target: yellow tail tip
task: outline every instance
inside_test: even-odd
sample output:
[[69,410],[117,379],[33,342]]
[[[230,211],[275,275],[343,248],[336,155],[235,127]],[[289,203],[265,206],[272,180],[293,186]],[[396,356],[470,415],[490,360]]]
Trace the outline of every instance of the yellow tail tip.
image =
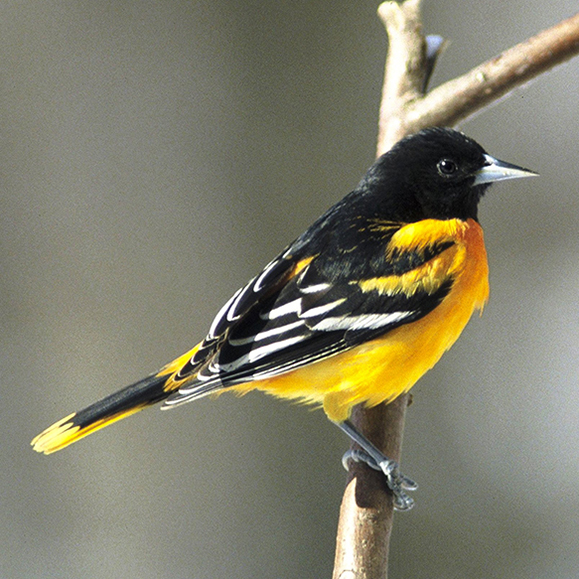
[[40,453],[50,454],[65,447],[76,440],[78,431],[80,430],[80,426],[74,424],[73,419],[77,413],[73,413],[55,423],[41,433],[32,440],[31,444],[34,450]]
[[129,408],[88,423],[84,423],[82,410],[80,413],[73,413],[55,423],[37,436],[32,440],[31,444],[34,450],[40,453],[49,454],[58,451],[100,429],[142,410],[150,404],[142,403]]

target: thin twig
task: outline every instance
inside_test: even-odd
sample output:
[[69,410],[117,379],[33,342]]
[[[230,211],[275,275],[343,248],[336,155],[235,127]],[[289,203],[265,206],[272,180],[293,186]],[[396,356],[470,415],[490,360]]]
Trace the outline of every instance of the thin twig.
[[[400,4],[393,2],[386,2],[379,7],[379,14],[385,25],[389,38],[389,49],[379,124],[378,154],[385,152],[402,137],[429,126],[453,126],[530,80],[579,54],[579,13],[492,58],[463,75],[445,83],[424,95],[418,90],[425,73],[415,64],[421,61],[417,55],[424,41],[421,34],[420,16],[416,6],[421,0],[408,0]],[[395,78],[402,73],[410,78],[403,80]],[[404,87],[397,91],[391,87]],[[416,36],[411,37],[412,30]]]
[[572,17],[507,50],[501,54],[478,66],[462,76],[447,82],[407,107],[405,118],[409,132],[413,132],[426,126],[453,126],[519,86],[526,83],[540,74],[568,60],[579,53],[579,13]]

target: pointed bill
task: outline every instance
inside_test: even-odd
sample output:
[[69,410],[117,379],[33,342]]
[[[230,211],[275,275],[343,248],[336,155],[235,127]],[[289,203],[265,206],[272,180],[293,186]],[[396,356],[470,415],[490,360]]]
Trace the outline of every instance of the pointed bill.
[[486,163],[480,170],[475,173],[475,179],[473,183],[474,186],[483,184],[487,184],[503,180],[528,177],[538,176],[538,173],[497,159],[487,154],[485,155]]

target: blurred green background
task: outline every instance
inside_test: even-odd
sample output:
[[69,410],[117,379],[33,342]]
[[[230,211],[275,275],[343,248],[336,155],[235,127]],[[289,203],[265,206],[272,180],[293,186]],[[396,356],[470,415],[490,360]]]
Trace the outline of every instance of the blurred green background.
[[[51,457],[38,456],[28,446],[30,439],[53,421],[158,368],[199,341],[223,301],[328,207],[353,188],[373,159],[386,39],[373,1],[88,1],[23,0],[0,3],[0,300],[1,381],[0,578],[181,579],[330,577],[336,524],[345,475],[339,461],[349,442],[321,414],[258,394],[201,401],[166,414],[151,409]],[[390,576],[424,578],[570,578],[579,569],[579,457],[577,369],[579,365],[579,169],[577,139],[579,124],[579,59],[544,76],[461,127],[495,156],[539,171],[542,178],[496,185],[481,206],[491,266],[491,300],[482,319],[474,319],[457,345],[415,389],[405,434],[403,470],[421,483],[414,511],[396,516]],[[435,86],[576,11],[576,0],[529,1],[429,0],[424,5],[425,30],[452,40],[433,77]]]

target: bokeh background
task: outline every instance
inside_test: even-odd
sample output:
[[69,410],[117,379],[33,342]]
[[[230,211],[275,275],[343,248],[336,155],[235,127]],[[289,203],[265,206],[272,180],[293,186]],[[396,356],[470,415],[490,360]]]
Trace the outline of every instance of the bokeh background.
[[[205,332],[215,312],[230,295],[332,203],[351,190],[373,159],[386,39],[373,1],[252,1],[24,0],[0,3],[0,417],[0,579],[90,578],[161,579],[330,577],[338,509],[345,478],[339,460],[348,440],[319,413],[257,394],[202,401],[167,414],[151,409],[48,458],[29,449],[29,440],[51,422],[152,371],[193,345]],[[457,345],[415,389],[405,434],[403,470],[421,483],[415,510],[397,516],[392,548],[391,577],[570,578],[579,570],[579,396],[576,384],[579,364],[579,59],[554,70],[461,127],[497,157],[538,170],[542,178],[496,185],[481,207],[491,266],[492,297],[482,319],[474,319]],[[426,30],[452,40],[432,79],[435,86],[576,11],[576,0],[528,1],[428,0],[423,8]]]

